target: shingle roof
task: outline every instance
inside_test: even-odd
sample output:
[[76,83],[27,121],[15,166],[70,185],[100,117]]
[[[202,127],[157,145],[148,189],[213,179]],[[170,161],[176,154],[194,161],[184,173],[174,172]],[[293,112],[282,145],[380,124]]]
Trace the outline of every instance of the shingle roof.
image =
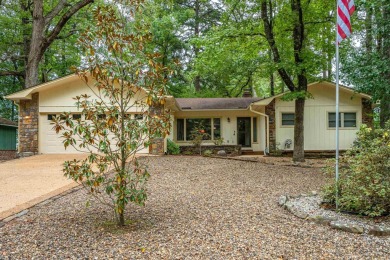
[[224,109],[247,109],[251,103],[261,100],[261,98],[177,98],[176,100],[178,104],[182,110],[203,110]]
[[18,125],[18,123],[7,119],[1,118],[0,119],[0,125],[10,126],[17,127]]

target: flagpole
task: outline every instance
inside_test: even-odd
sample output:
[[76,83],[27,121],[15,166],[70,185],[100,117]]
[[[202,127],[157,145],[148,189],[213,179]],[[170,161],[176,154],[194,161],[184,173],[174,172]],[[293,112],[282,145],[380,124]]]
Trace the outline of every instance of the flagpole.
[[[338,210],[338,202],[339,192],[338,187],[339,187],[338,183],[339,179],[339,119],[339,67],[339,47],[338,36],[337,23],[338,15],[336,15],[336,42],[335,40],[336,48],[336,138],[336,152],[335,175],[336,180],[335,185],[335,196],[336,210]],[[336,13],[338,12],[338,2],[337,0]]]

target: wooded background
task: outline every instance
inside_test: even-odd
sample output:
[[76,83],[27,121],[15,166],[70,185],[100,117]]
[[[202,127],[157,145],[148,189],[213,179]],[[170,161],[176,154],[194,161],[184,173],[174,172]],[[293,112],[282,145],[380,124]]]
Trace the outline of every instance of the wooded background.
[[[336,1],[286,0],[262,1],[223,0],[170,0],[145,0],[143,14],[150,24],[153,39],[148,47],[162,54],[162,63],[174,69],[174,74],[169,75],[169,92],[176,97],[240,97],[245,89],[250,89],[255,96],[269,96],[289,90],[293,93],[291,99],[305,99],[307,83],[324,79],[334,81]],[[102,4],[115,4],[114,0],[0,0],[0,117],[16,120],[17,112],[15,106],[3,98],[7,94],[70,74],[72,66],[82,67],[84,55],[78,40],[84,31],[94,25],[91,18],[92,10]],[[380,120],[382,124],[390,118],[390,2],[385,0],[355,0],[357,11],[352,18],[353,36],[341,43],[341,82],[373,96],[374,101],[380,101]]]

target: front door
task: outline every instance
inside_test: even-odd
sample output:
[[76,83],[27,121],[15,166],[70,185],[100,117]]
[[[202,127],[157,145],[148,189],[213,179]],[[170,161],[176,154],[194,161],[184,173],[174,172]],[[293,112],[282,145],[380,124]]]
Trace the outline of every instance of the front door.
[[238,135],[237,136],[238,140],[237,142],[243,146],[241,147],[251,147],[251,118],[249,117],[238,117],[237,120],[237,131]]

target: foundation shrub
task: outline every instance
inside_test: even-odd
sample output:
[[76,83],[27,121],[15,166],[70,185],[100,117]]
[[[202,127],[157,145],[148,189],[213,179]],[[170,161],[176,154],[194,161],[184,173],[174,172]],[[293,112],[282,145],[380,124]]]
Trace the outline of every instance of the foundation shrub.
[[[383,129],[372,129],[363,124],[357,134],[357,138],[352,148],[343,155],[340,159],[339,175],[340,177],[337,186],[339,195],[338,202],[340,210],[347,211],[359,214],[373,217],[386,215],[390,214],[390,120]],[[334,180],[324,188],[324,199],[332,204],[336,204],[336,184]],[[324,170],[334,176],[334,168],[329,166]]]

